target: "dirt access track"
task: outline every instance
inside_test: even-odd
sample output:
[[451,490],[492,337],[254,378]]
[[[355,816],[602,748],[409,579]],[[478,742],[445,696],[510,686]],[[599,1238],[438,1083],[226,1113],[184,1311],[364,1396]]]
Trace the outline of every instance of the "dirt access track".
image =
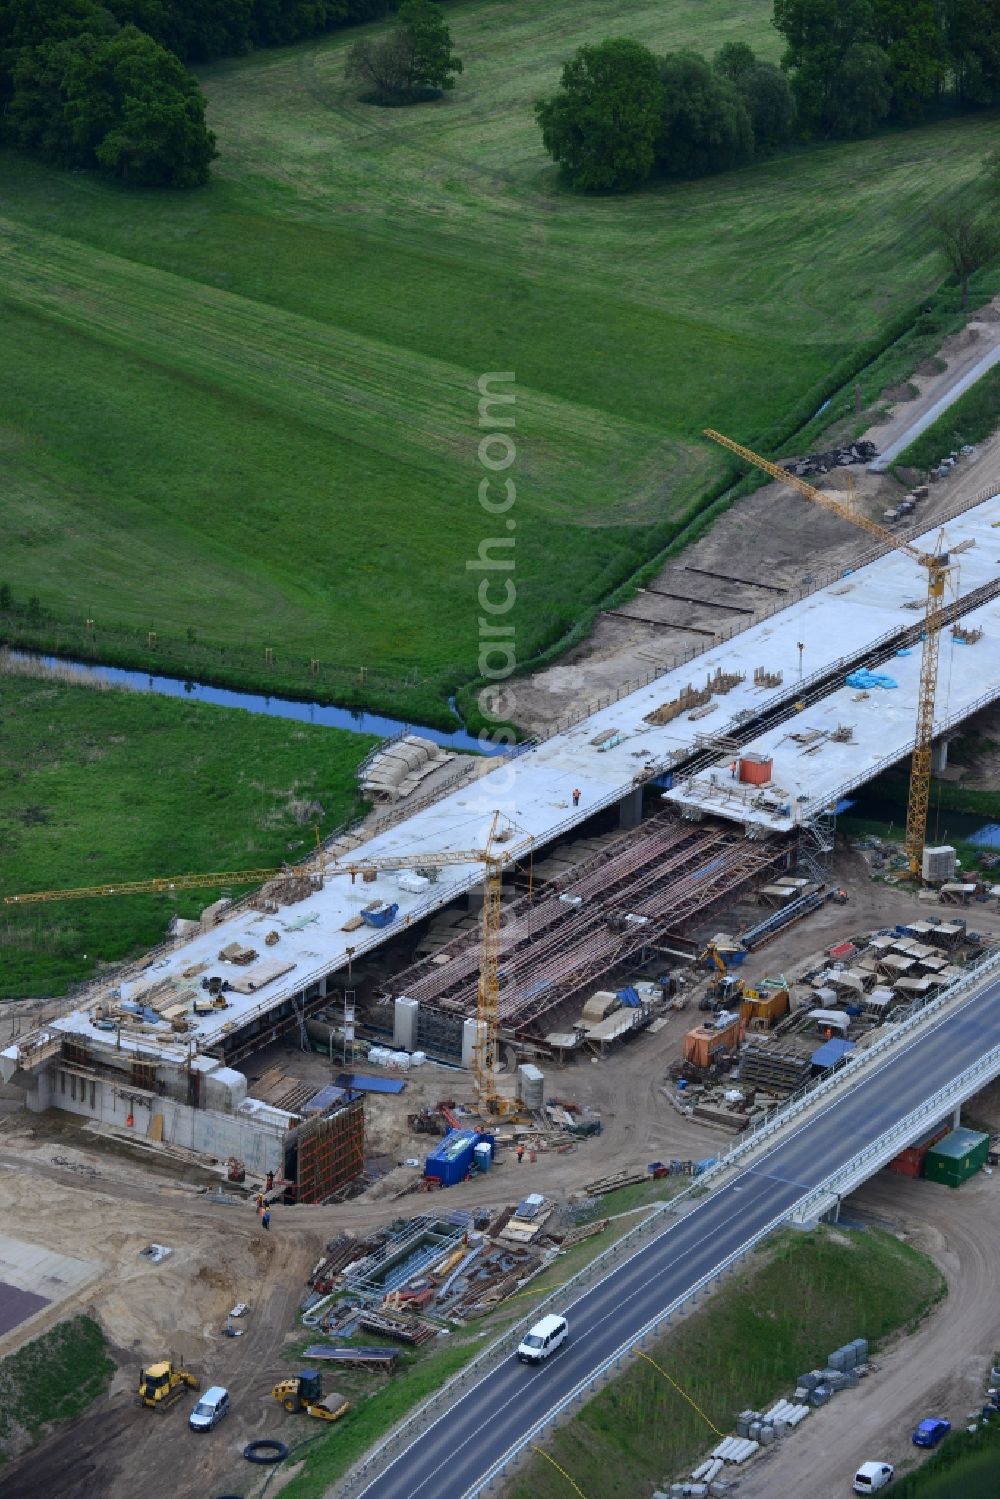
[[[714,632],[738,623],[748,628],[758,614],[782,602],[782,589],[795,590],[829,570],[852,566],[872,545],[867,534],[774,482],[738,500],[700,539],[666,564],[652,581],[612,614],[600,614],[589,637],[551,666],[509,684],[510,715],[530,733],[549,734],[562,719],[621,690],[623,684],[644,682],[655,669],[667,670],[694,648],[709,650]],[[905,433],[924,410],[940,400],[1000,335],[1000,296],[971,315],[969,326],[947,340],[938,353],[947,368],[931,374],[932,361],[915,373],[910,389],[886,392],[886,420],[863,434],[883,450]],[[933,485],[915,520],[929,528],[939,514],[1000,480],[1000,437],[1000,433],[979,446],[973,458],[959,463],[947,478]],[[907,492],[893,477],[842,469],[809,481],[821,488],[846,491],[850,471],[861,510],[877,520]],[[839,441],[849,434],[837,433],[830,441]]]

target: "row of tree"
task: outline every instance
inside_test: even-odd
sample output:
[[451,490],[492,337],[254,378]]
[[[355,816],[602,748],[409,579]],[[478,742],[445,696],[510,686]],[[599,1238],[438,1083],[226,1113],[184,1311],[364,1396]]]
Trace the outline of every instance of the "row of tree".
[[242,54],[254,48],[285,45],[333,30],[382,18],[396,8],[395,0],[108,0],[120,19],[132,20],[186,60],[201,61]]
[[803,134],[819,137],[866,135],[885,119],[902,124],[914,124],[949,93],[962,108],[1000,103],[1000,4],[995,0],[774,0],[773,23],[787,43],[781,66],[787,70],[796,97]]
[[774,0],[774,24],[787,43],[780,69],[758,59],[747,45],[730,42],[709,62],[692,51],[658,57],[639,42],[621,38],[582,48],[564,65],[559,91],[535,105],[544,144],[575,186],[585,190],[622,190],[657,174],[692,176],[737,166],[788,141],[864,136],[886,121],[911,125],[949,97],[961,108],[1000,103],[1000,0]]
[[253,48],[287,44],[337,28],[377,19],[396,9],[397,0],[0,0],[0,142],[24,148],[57,166],[102,169],[132,185],[186,187],[204,183],[216,152],[215,139],[205,124],[205,98],[184,63],[242,54]]
[[0,0],[0,139],[38,154],[46,162],[65,167],[100,168],[133,185],[187,187],[206,181],[216,142],[205,124],[205,100],[193,77],[171,51],[133,24],[121,25],[104,6],[83,0]]
[[561,164],[573,185],[583,190],[614,191],[634,186],[655,174],[693,176],[734,167],[773,150],[791,137],[796,127],[796,104],[788,79],[780,69],[757,58],[750,47],[741,43],[727,43],[710,63],[694,52],[677,52],[658,58],[644,45],[628,39],[614,39],[581,49],[564,65],[559,92],[535,106],[546,149]]

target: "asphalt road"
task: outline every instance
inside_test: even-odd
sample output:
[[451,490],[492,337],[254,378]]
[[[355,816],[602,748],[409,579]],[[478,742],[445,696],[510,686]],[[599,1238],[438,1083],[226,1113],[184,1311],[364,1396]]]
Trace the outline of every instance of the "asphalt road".
[[695,1207],[575,1301],[560,1309],[569,1319],[570,1339],[548,1364],[535,1369],[508,1358],[463,1395],[447,1413],[426,1427],[392,1464],[362,1491],[366,1499],[462,1499],[529,1432],[663,1309],[819,1185],[855,1155],[1000,1040],[1000,980],[996,980],[775,1145],[765,1157]]

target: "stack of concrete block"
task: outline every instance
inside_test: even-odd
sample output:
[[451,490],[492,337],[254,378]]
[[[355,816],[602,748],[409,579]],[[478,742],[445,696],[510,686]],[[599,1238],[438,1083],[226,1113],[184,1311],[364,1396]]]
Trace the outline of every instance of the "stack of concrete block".
[[866,1339],[859,1338],[839,1348],[829,1355],[827,1362],[829,1368],[842,1372],[854,1369],[867,1362],[869,1345]]
[[819,1384],[823,1384],[823,1370],[815,1369],[800,1376],[797,1381],[794,1396],[796,1401],[806,1401]]
[[839,1371],[832,1367],[823,1370],[823,1382],[835,1393],[842,1389],[855,1386],[859,1381],[859,1372],[855,1369]]

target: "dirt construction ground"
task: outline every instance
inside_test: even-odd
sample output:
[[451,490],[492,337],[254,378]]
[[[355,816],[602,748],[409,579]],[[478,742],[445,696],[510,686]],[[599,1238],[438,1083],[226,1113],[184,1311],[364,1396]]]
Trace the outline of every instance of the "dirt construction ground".
[[[142,1155],[88,1133],[58,1115],[28,1116],[8,1103],[0,1134],[5,1234],[103,1263],[101,1277],[29,1326],[32,1332],[75,1310],[90,1310],[103,1326],[120,1366],[109,1396],[5,1470],[4,1499],[36,1499],[40,1493],[67,1499],[124,1498],[149,1491],[149,1473],[170,1472],[170,1493],[183,1496],[248,1491],[247,1468],[240,1455],[245,1441],[269,1434],[293,1443],[311,1422],[282,1412],[270,1396],[271,1385],[292,1371],[297,1307],[309,1269],[327,1238],[344,1229],[358,1233],[429,1206],[424,1196],[384,1199],[379,1192],[336,1208],[275,1208],[270,1233],[262,1232],[251,1204],[209,1205],[199,1189],[218,1180],[200,1169]],[[680,1116],[668,1099],[663,1075],[693,1017],[689,1009],[605,1059],[548,1069],[549,1090],[601,1111],[604,1132],[567,1155],[545,1155],[519,1166],[508,1154],[486,1181],[466,1183],[447,1192],[446,1207],[501,1206],[534,1189],[563,1199],[586,1183],[622,1167],[635,1169],[662,1157],[696,1158],[712,1154],[726,1137]],[[1000,1221],[1000,1175],[959,1193],[882,1178],[869,1192],[902,1194],[879,1213],[915,1214],[910,1232],[928,1207],[927,1245],[955,1275],[955,1306],[965,1306],[968,1276],[988,1274],[988,1247]],[[848,907],[829,906],[747,961],[748,977],[791,969],[848,934],[927,911],[914,897],[869,882],[855,857],[844,855],[835,873],[853,895]],[[132,1398],[139,1364],[167,1353],[185,1361],[204,1381],[226,1384],[233,1392],[233,1413],[215,1432],[197,1437],[185,1425],[189,1401],[162,1416],[134,1408]],[[980,1336],[960,1351],[952,1313],[934,1320],[939,1333],[922,1332],[928,1398],[975,1364]],[[439,1095],[455,1096],[457,1074],[426,1067],[409,1082],[398,1107],[411,1110]],[[373,1118],[371,1138],[422,1158],[428,1144]],[[844,1407],[834,1404],[795,1438],[795,1452],[805,1454]],[[948,1214],[980,1201],[997,1215],[977,1227],[973,1210],[957,1236],[948,1234]],[[239,1299],[250,1304],[245,1336],[230,1340],[220,1333],[229,1309]],[[879,1425],[874,1382],[865,1389],[864,1413],[872,1432],[896,1432],[895,1415]],[[173,1254],[158,1266],[145,1262],[138,1251],[152,1241],[171,1246]],[[975,922],[986,934],[1000,936],[1000,916],[978,907]],[[287,1051],[286,1066],[330,1067],[324,1058]],[[990,1342],[989,1311],[981,1309],[982,1338]],[[16,1332],[0,1342],[0,1355],[16,1344]],[[405,1166],[392,1175],[398,1181],[419,1174]]]

